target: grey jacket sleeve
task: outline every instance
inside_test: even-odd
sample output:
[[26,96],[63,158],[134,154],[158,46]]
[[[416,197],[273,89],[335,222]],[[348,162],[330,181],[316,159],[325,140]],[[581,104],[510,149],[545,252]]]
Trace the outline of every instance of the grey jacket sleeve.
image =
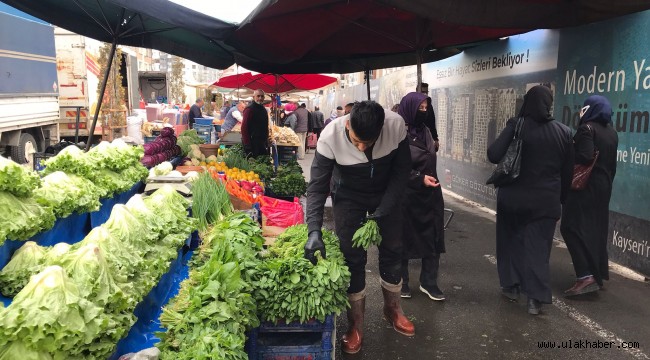
[[384,216],[399,208],[398,206],[404,190],[406,188],[411,172],[411,155],[407,138],[405,138],[398,145],[396,156],[392,161],[392,174],[390,178],[386,192],[383,196],[380,204],[375,211],[374,215],[379,217]]
[[310,180],[307,190],[306,215],[306,220],[308,227],[308,232],[321,229],[323,224],[323,218],[325,202],[330,192],[330,184],[335,161],[322,155],[317,150],[311,167]]

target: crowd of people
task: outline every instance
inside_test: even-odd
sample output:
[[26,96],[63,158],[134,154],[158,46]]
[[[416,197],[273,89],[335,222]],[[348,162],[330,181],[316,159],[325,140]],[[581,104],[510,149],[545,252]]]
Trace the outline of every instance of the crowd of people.
[[[438,285],[440,255],[445,252],[444,229],[444,201],[436,169],[439,144],[433,108],[426,84],[422,84],[422,91],[409,93],[389,111],[371,100],[337,106],[327,119],[317,106],[309,112],[305,104],[287,103],[281,114],[281,125],[291,127],[299,137],[298,158],[304,159],[308,132],[318,138],[307,191],[306,216],[308,235],[304,257],[315,263],[317,252],[326,257],[321,230],[326,199],[331,196],[336,234],[350,271],[348,329],[342,340],[342,351],[356,354],[362,347],[365,311],[367,250],[352,246],[352,236],[369,219],[377,221],[382,239],[379,245],[379,270],[384,301],[384,314],[397,332],[407,336],[415,335],[415,326],[403,313],[400,301],[412,297],[409,281],[409,260],[420,259],[419,290],[433,301],[444,301],[445,295]],[[522,143],[520,172],[516,180],[497,189],[496,240],[497,268],[502,296],[517,302],[521,294],[527,295],[528,314],[539,315],[543,304],[551,303],[549,259],[557,221],[561,220],[560,230],[572,258],[576,276],[575,284],[564,292],[566,296],[576,296],[600,290],[608,276],[607,232],[610,200],[616,169],[617,134],[612,125],[612,110],[607,98],[595,95],[585,99],[576,133],[551,117],[553,97],[549,87],[539,85],[531,88],[526,94],[518,115],[508,120],[505,127],[487,150],[488,159],[496,165],[505,157],[519,122]],[[241,121],[242,142],[247,153],[253,156],[269,154],[269,114],[263,105],[265,93],[256,89],[253,102],[246,106],[242,101],[223,115],[228,125]],[[572,189],[574,164],[594,164],[586,189]]]

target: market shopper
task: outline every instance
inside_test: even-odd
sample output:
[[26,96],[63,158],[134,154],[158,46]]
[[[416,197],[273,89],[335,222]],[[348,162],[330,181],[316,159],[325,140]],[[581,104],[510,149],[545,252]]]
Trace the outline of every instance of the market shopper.
[[378,223],[382,240],[379,246],[379,270],[384,301],[384,314],[397,332],[409,336],[415,335],[414,325],[403,314],[400,303],[402,243],[402,224],[399,206],[403,191],[406,186],[410,169],[410,154],[404,121],[398,114],[385,110],[373,101],[365,101],[356,104],[349,115],[336,119],[322,131],[311,168],[311,179],[308,186],[306,210],[309,235],[305,248],[305,257],[315,263],[318,259],[314,256],[318,251],[325,257],[321,231],[325,202],[330,192],[332,197],[335,228],[351,277],[348,296],[351,307],[348,311],[349,328],[342,340],[342,350],[347,353],[357,353],[362,346],[366,288],[365,280],[367,253],[364,249],[351,246],[353,234],[368,219],[375,219]]
[[243,101],[239,101],[236,106],[231,108],[227,113],[223,124],[221,128],[222,135],[226,132],[230,131],[239,123],[243,120],[243,112],[246,107],[246,103]]
[[298,148],[297,155],[299,160],[304,159],[305,154],[305,150],[306,136],[308,131],[309,121],[309,113],[307,109],[305,104],[303,103],[293,112],[297,117],[295,128],[293,129],[299,139],[301,144]]
[[246,154],[255,157],[269,154],[269,119],[267,110],[263,105],[265,94],[263,90],[259,89],[254,91],[253,102],[244,109],[241,131],[242,141]]
[[538,85],[531,88],[524,97],[524,101],[518,117],[511,118],[497,138],[489,147],[487,151],[488,159],[493,163],[498,163],[506,153],[514,133],[519,116],[524,119],[520,134],[523,143],[522,148],[520,174],[515,181],[507,185],[499,187],[497,194],[496,243],[497,267],[502,293],[507,298],[514,301],[518,300],[520,291],[528,296],[528,313],[532,315],[540,314],[542,303],[551,303],[550,274],[549,261],[555,228],[561,213],[561,206],[564,202],[569,191],[572,178],[574,152],[570,129],[553,118],[550,112],[553,100],[551,90],[545,86]]
[[192,129],[195,122],[195,118],[200,118],[202,117],[202,113],[201,108],[202,108],[204,104],[204,100],[202,98],[198,98],[195,102],[190,108],[188,118],[189,128]]
[[420,285],[419,289],[431,299],[438,301],[445,300],[445,295],[440,289],[437,283],[440,260],[440,254],[445,252],[444,233],[444,205],[441,188],[437,179],[435,142],[429,130],[424,123],[429,114],[430,97],[422,93],[413,92],[406,95],[400,102],[398,112],[406,122],[408,139],[412,162],[409,177],[402,204],[404,255],[402,262],[402,283],[401,298],[411,298],[411,291],[409,287],[409,259],[421,259]]
[[320,136],[320,134],[324,126],[324,115],[320,110],[318,106],[317,105],[312,113],[312,126],[311,126],[313,133],[315,133],[318,139]]
[[577,279],[574,285],[564,292],[565,296],[573,296],[598,291],[603,284],[603,280],[609,280],[607,244],[609,220],[609,206],[614,178],[616,174],[616,161],[618,142],[618,135],[612,125],[612,111],[610,103],[604,96],[592,95],[585,100],[580,115],[580,122],[574,138],[575,162],[579,164],[590,164],[594,158],[594,150],[598,150],[598,155],[585,189],[570,191],[565,205],[563,209],[560,230],[571,256]]

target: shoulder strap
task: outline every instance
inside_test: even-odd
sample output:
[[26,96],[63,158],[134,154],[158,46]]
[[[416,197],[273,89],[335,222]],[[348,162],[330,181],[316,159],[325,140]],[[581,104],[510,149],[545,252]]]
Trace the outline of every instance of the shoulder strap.
[[513,139],[517,139],[520,138],[520,137],[524,122],[524,117],[519,117],[517,121],[517,122]]

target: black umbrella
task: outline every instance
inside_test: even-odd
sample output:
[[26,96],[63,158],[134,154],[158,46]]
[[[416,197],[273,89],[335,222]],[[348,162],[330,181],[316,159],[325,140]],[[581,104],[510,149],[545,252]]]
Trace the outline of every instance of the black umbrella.
[[[234,63],[233,49],[223,43],[223,39],[235,30],[235,25],[211,17],[165,0],[1,0],[6,4],[48,22],[79,34],[112,44],[108,61],[109,67],[112,62],[117,44],[156,49],[188,59],[212,68],[226,68]],[[102,89],[89,134],[87,149],[90,145],[101,105],[109,70],[108,68],[102,83]]]

